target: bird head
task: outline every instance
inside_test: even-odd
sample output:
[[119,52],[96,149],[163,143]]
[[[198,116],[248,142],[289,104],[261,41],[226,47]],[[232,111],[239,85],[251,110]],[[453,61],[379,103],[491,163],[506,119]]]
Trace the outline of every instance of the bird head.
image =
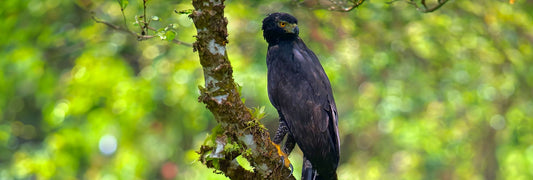
[[269,44],[275,44],[282,40],[290,40],[298,38],[299,30],[297,24],[297,19],[293,16],[289,14],[285,13],[272,13],[267,16],[263,21],[263,25],[262,27],[263,31],[263,35],[266,40]]

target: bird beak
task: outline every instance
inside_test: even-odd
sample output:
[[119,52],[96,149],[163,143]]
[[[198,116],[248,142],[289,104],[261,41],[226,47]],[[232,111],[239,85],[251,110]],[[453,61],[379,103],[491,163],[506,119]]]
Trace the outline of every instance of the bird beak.
[[299,33],[299,29],[297,25],[298,24],[287,24],[289,25],[285,26],[285,28],[284,28],[287,33],[292,33],[298,35]]

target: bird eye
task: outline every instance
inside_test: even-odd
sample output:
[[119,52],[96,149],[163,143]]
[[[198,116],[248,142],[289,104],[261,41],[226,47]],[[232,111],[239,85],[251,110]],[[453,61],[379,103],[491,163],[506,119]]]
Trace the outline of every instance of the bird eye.
[[286,26],[286,23],[284,22],[279,22],[279,26],[283,28],[284,27]]

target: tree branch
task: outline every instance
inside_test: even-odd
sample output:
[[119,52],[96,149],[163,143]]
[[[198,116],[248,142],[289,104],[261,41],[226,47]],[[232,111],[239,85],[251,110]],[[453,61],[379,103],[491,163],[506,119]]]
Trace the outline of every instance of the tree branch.
[[424,3],[423,4],[425,8],[425,10],[423,12],[425,13],[432,12],[438,9],[443,6],[447,1],[448,3],[448,0],[438,0],[438,4],[433,7],[428,9],[424,1],[423,1]]
[[[127,33],[136,37],[138,41],[141,41],[153,38],[158,36],[148,35],[144,35],[138,34],[135,32],[120,26],[112,24],[112,23],[101,20],[94,16],[92,16],[92,18],[95,22],[104,24],[108,26],[109,28],[126,33]],[[180,41],[176,39],[173,39],[172,42],[179,45],[183,45],[187,46],[192,47],[192,44]],[[156,31],[155,28],[147,26],[148,29]]]
[[350,1],[351,5],[345,7],[346,3],[344,3],[341,5],[340,5],[333,0],[331,0],[329,1],[333,2],[334,6],[329,6],[331,7],[327,9],[333,11],[335,11],[348,12],[361,5],[365,0],[352,0]]
[[147,5],[146,7],[147,0],[143,0],[143,20],[144,18],[143,24],[141,28],[142,28],[142,33],[140,34],[145,35],[148,33],[146,32],[148,29],[148,25],[146,13],[146,9]]
[[433,12],[434,11],[440,8],[446,3],[449,1],[447,0],[437,0],[437,4],[435,6],[428,8],[428,5],[426,4],[426,0],[421,0],[420,3],[423,6],[421,7],[413,0],[392,0],[386,3],[391,4],[398,1],[403,1],[413,6],[419,11],[425,13]]
[[[232,179],[293,179],[290,169],[286,168],[280,160],[281,159],[271,142],[269,133],[256,118],[255,119],[242,101],[232,75],[232,68],[226,52],[227,36],[227,20],[224,16],[224,0],[193,0],[194,11],[190,14],[198,33],[196,37],[197,41],[193,45],[194,50],[198,52],[205,79],[205,87],[199,87],[201,94],[198,101],[203,102],[212,113],[219,125],[213,131],[199,151],[200,161],[208,167],[216,169]],[[236,162],[235,158],[240,155],[248,160],[254,169],[250,171],[244,169]]]
[[366,0],[332,0],[324,1],[318,0],[316,1],[304,1],[297,4],[310,8],[315,9],[326,9],[332,11],[348,12],[354,9],[362,4]]

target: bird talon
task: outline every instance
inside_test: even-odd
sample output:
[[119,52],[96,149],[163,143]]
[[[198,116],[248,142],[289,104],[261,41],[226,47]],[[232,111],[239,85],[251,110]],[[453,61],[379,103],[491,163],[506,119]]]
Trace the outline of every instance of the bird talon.
[[290,175],[287,177],[290,177],[293,173],[294,168],[293,168],[292,164],[289,164],[291,171]]
[[[281,157],[281,161],[284,165],[285,167],[290,168],[291,168],[291,175],[292,173],[292,164],[291,164],[287,154],[286,154],[281,150],[280,146],[274,143],[271,143],[276,147],[278,155]],[[286,157],[288,158],[285,158]]]
[[290,162],[289,160],[288,165],[288,166],[286,165],[285,156],[281,156],[281,162],[283,162],[286,167],[290,168],[291,171],[290,172],[289,176],[286,177],[290,177],[292,174],[294,170],[293,166]]

